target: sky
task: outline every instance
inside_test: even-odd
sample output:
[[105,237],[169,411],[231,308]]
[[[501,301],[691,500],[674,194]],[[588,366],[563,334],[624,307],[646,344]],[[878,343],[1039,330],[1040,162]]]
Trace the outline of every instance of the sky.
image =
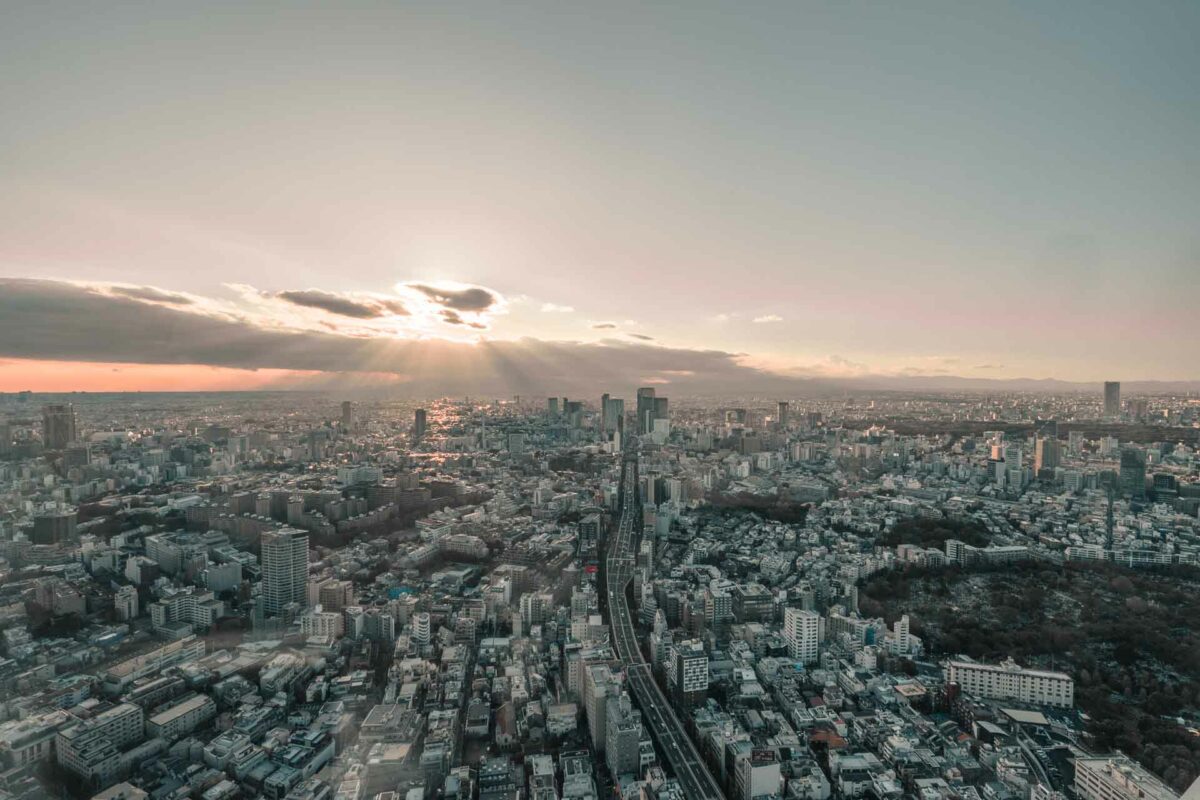
[[556,380],[598,389],[604,381],[650,383],[684,390],[768,389],[806,378],[914,377],[1198,380],[1200,143],[1200,5],[1193,2],[1063,3],[279,3],[6,3],[0,43],[0,391],[248,388],[384,384],[414,391],[553,390]]

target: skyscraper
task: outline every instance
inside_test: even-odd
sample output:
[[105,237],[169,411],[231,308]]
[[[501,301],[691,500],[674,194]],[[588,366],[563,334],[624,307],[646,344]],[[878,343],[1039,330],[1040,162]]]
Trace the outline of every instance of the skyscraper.
[[343,430],[353,430],[356,422],[354,404],[350,401],[343,401],[341,405],[341,422]]
[[788,426],[790,413],[789,404],[787,401],[779,401],[777,407],[777,423],[780,429],[784,429]]
[[418,440],[423,438],[427,429],[427,413],[425,409],[420,408],[415,411],[414,417],[413,434],[414,440]]
[[262,600],[266,616],[277,615],[289,604],[294,603],[305,605],[307,600],[307,581],[309,544],[307,531],[291,528],[263,532],[261,544],[262,574]]
[[610,398],[605,394],[604,406],[602,410],[603,426],[604,433],[612,433],[620,431],[621,426],[621,421],[625,414],[624,400],[620,398]]
[[1114,381],[1104,382],[1104,416],[1109,417],[1116,417],[1120,415],[1121,406],[1120,401],[1120,382]]
[[48,404],[43,409],[43,446],[49,450],[64,450],[68,444],[77,438],[76,421],[73,405],[69,404]]
[[637,391],[636,409],[637,413],[637,431],[639,435],[647,434],[652,428],[655,406],[655,389],[651,387],[641,387]]

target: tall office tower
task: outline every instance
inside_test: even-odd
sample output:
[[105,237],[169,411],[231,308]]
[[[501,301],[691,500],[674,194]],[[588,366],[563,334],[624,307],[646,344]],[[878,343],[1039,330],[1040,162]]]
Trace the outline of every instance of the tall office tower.
[[651,429],[654,411],[655,388],[651,387],[642,387],[637,390],[636,410],[637,414],[637,431],[639,435],[647,434]]
[[76,421],[74,409],[71,404],[50,404],[43,407],[43,446],[49,450],[64,450],[68,444],[77,438]]
[[1120,401],[1120,383],[1115,381],[1104,382],[1104,416],[1109,417],[1116,417],[1120,415],[1121,406]]
[[418,440],[423,438],[427,430],[427,413],[425,409],[420,408],[415,411],[414,417],[413,434],[414,440]]
[[788,645],[790,657],[805,664],[817,661],[820,632],[820,615],[816,612],[789,607],[785,609],[784,622],[784,637]]
[[655,397],[653,407],[653,419],[655,424],[661,421],[669,420],[669,403],[668,398],[662,397]]
[[780,429],[786,429],[789,423],[790,412],[789,403],[786,401],[779,401],[777,405],[777,423]]
[[309,543],[308,532],[292,528],[264,531],[261,542],[262,578],[262,600],[266,616],[277,615],[289,604],[296,603],[302,606],[306,604]]
[[559,411],[559,397],[547,397],[547,413],[551,416],[556,416]]
[[608,405],[610,400],[610,396],[608,393],[604,393],[601,398],[600,407],[600,429],[602,434],[607,433],[608,411]]
[[1036,440],[1035,451],[1035,473],[1040,473],[1044,470],[1052,470],[1059,466],[1060,458],[1059,442],[1056,438],[1040,437]]
[[1120,488],[1123,495],[1135,499],[1145,498],[1146,456],[1145,451],[1132,447],[1126,447],[1121,449],[1120,460]]
[[604,395],[602,413],[602,419],[603,429],[605,433],[614,433],[620,430],[625,411],[624,410],[624,400],[620,398],[611,398],[607,395]]
[[7,457],[11,450],[12,439],[11,424],[6,420],[0,420],[0,458]]
[[356,420],[355,409],[354,404],[350,401],[343,401],[341,405],[341,424],[343,429],[348,430],[353,430],[355,426]]

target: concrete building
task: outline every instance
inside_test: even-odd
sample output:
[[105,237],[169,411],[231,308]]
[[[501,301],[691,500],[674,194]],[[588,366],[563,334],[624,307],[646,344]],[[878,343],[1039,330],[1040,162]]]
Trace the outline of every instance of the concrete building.
[[679,702],[688,705],[700,705],[706,700],[709,681],[709,668],[708,657],[700,640],[692,639],[676,644],[672,651],[670,673],[670,680]]
[[606,698],[605,759],[610,772],[615,777],[629,775],[638,776],[640,763],[640,743],[642,735],[641,713],[632,708],[631,699],[627,693],[621,692],[619,696],[611,695]]
[[1010,659],[998,665],[994,665],[969,661],[948,661],[944,669],[947,683],[957,683],[964,692],[983,699],[1007,700],[1066,708],[1073,707],[1073,679],[1065,673],[1040,670],[1024,669]]
[[168,741],[173,741],[193,731],[216,716],[216,705],[209,695],[196,693],[177,702],[147,719],[145,727],[147,736],[162,738]]
[[87,719],[58,731],[55,743],[56,759],[59,766],[75,775],[89,786],[98,789],[111,785],[119,776],[121,768],[121,754],[124,749],[142,741],[144,734],[144,716],[141,706],[125,703],[106,709]]

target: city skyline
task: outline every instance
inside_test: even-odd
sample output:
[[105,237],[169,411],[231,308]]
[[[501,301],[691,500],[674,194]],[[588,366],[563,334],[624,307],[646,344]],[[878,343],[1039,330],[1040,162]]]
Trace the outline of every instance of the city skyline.
[[1196,381],[1200,376],[1177,348],[1200,332],[1186,287],[1200,266],[1193,218],[1200,120],[1186,78],[1200,70],[1192,38],[1200,13],[1191,3],[1132,8],[1067,3],[967,9],[766,6],[753,16],[720,6],[592,9],[587,15],[555,6],[474,7],[472,15],[361,6],[348,13],[271,6],[191,12],[136,5],[59,14],[39,5],[15,10],[0,37],[11,64],[0,94],[8,113],[0,129],[6,188],[0,205],[0,390],[78,389],[212,389],[429,383],[431,362],[446,361],[444,390],[517,363],[583,363],[614,379],[701,387],[770,389],[788,379],[932,378]]

